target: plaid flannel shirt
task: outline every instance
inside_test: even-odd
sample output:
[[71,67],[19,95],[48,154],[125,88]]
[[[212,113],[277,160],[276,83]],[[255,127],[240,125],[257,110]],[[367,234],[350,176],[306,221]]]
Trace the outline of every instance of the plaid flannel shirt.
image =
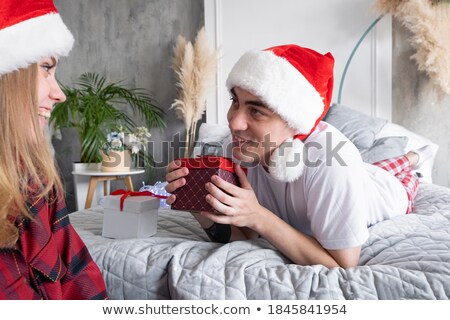
[[69,221],[69,214],[63,198],[52,202],[45,199],[38,199],[29,205],[34,220],[19,218],[15,220],[19,230],[20,238],[14,249],[0,249],[0,299],[107,299],[105,284],[100,271],[98,267],[92,259],[86,247]]

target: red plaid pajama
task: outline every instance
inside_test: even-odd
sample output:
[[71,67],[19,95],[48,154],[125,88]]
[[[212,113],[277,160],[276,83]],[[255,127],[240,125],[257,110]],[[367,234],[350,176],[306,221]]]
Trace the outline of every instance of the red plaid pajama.
[[411,166],[407,157],[405,156],[401,156],[399,157],[382,160],[373,164],[387,171],[392,174],[401,182],[405,189],[407,193],[408,199],[408,203],[407,214],[412,212],[413,208],[414,200],[416,196],[418,189],[419,183],[419,179],[415,173],[411,172]]

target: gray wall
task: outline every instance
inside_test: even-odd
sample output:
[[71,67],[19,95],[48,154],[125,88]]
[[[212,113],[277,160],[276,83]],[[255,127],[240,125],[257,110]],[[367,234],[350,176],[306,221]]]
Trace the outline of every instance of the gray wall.
[[[203,0],[122,0],[118,1],[104,0],[54,0],[63,19],[74,35],[76,43],[69,57],[61,60],[58,72],[58,79],[65,84],[72,84],[77,76],[85,72],[92,71],[104,74],[111,81],[123,80],[128,84],[149,90],[159,106],[166,110],[168,127],[163,133],[156,129],[151,130],[153,141],[172,141],[173,135],[179,132],[184,135],[185,130],[181,121],[176,119],[170,106],[176,96],[175,77],[170,67],[173,47],[176,37],[181,35],[190,40],[194,40],[196,33],[204,24],[204,9]],[[72,163],[80,160],[79,151],[79,142],[72,130],[64,130],[61,142],[53,138],[53,143],[66,188],[66,197],[70,212],[75,210],[72,174]],[[133,178],[136,189],[140,186],[142,180],[153,183],[164,178],[164,168],[155,170],[149,178],[144,175]],[[155,160],[165,165],[174,154],[160,151],[160,145],[156,145],[154,153]],[[123,188],[122,182],[112,182],[112,188]]]
[[439,95],[433,87],[429,78],[424,72],[419,72],[414,60],[409,59],[415,52],[409,42],[410,32],[397,21],[393,18],[393,111],[392,120],[417,133],[422,135],[438,144],[440,148],[437,154],[433,174],[433,183],[450,187],[450,167],[449,163],[450,155],[450,97]]
[[[70,84],[80,74],[87,71],[96,71],[104,74],[112,81],[123,80],[131,85],[149,89],[161,107],[166,110],[168,127],[163,133],[152,129],[152,136],[155,141],[171,141],[174,134],[179,133],[184,134],[184,127],[169,108],[176,95],[175,78],[170,67],[173,44],[179,34],[193,41],[198,30],[204,23],[204,9],[203,0],[122,0],[118,1],[104,0],[87,1],[55,0],[61,15],[75,36],[76,44],[69,57],[61,60],[58,76],[63,83]],[[418,71],[414,61],[409,58],[414,52],[408,41],[410,34],[401,24],[394,19],[393,28],[393,121],[436,142],[440,147],[437,157],[433,177],[435,183],[450,186],[450,167],[447,162],[450,157],[450,140],[445,133],[450,132],[447,119],[450,119],[450,97],[440,98],[433,89],[426,74]],[[72,130],[63,131],[63,141],[53,140],[59,165],[64,176],[69,210],[75,210],[72,180],[72,163],[79,160],[79,143]],[[151,183],[164,178],[164,169],[160,168],[154,171],[151,177],[140,176],[134,178],[135,186],[139,186],[143,179]],[[160,148],[155,148],[155,159],[165,164],[173,157],[172,153],[161,152]],[[113,188],[123,186],[118,182],[112,184]]]

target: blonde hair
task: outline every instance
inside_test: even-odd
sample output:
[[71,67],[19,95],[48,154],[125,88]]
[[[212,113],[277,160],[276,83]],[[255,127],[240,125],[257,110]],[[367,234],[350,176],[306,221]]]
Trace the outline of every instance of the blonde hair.
[[55,189],[60,197],[62,190],[62,184],[46,138],[38,120],[37,92],[38,88],[38,65],[34,64],[26,68],[0,76],[0,145],[2,149],[0,153],[0,248],[13,247],[19,238],[18,230],[13,221],[19,216],[31,218],[29,208],[30,194],[34,200],[46,197]]

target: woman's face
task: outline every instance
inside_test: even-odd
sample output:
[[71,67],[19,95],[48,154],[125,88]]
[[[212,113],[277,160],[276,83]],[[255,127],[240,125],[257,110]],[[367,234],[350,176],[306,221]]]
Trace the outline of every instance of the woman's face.
[[66,99],[66,97],[57,83],[55,75],[58,61],[52,57],[51,57],[40,60],[38,63],[39,70],[38,73],[38,108],[39,122],[43,128],[48,125],[48,121],[50,117],[51,112],[55,103],[64,102]]

